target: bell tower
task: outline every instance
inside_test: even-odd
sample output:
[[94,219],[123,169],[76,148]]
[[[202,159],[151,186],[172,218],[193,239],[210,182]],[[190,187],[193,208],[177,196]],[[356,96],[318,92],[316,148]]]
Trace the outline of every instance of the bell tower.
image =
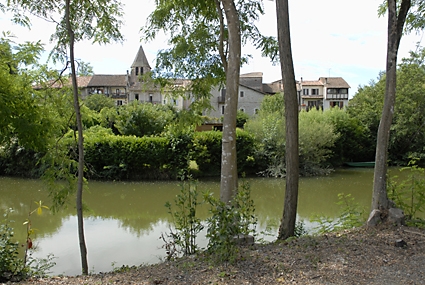
[[132,85],[137,82],[139,77],[144,74],[151,71],[151,68],[147,59],[144,51],[142,46],[140,45],[139,49],[133,63],[131,67],[131,75],[130,73],[131,79],[131,83]]

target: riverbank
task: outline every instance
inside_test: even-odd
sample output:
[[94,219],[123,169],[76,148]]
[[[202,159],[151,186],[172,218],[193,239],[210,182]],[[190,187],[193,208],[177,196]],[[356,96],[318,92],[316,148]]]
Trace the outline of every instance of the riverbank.
[[123,268],[115,272],[103,273],[87,276],[65,277],[55,277],[43,279],[34,279],[19,283],[21,285],[50,284],[163,284],[343,284],[425,284],[425,231],[416,228],[402,227],[390,227],[382,226],[375,228],[362,228],[312,237],[308,236],[286,242],[281,242],[242,248],[240,257],[234,265],[223,264],[218,266],[213,264],[203,256],[182,258],[174,261],[134,268]]

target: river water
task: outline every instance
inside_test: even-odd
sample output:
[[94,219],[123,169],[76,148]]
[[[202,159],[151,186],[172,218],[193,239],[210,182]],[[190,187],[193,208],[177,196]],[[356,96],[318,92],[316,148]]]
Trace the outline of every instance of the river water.
[[[89,269],[93,273],[110,271],[116,267],[155,263],[161,261],[165,256],[165,251],[162,247],[164,243],[160,238],[161,234],[169,232],[170,218],[164,205],[167,201],[173,202],[180,189],[179,182],[106,182],[90,181],[83,197],[87,210],[85,214],[85,234],[88,251]],[[304,221],[305,227],[311,230],[315,225],[309,221],[315,214],[335,218],[340,214],[341,207],[337,205],[339,193],[351,194],[367,215],[370,208],[373,176],[373,169],[349,168],[339,170],[326,177],[300,178],[298,210],[298,219]],[[68,207],[55,214],[45,210],[40,217],[33,213],[30,217],[33,226],[36,230],[33,240],[35,247],[34,257],[44,258],[50,253],[54,254],[56,264],[52,270],[52,274],[80,275],[80,264],[76,217],[74,204],[71,203]],[[40,201],[49,206],[49,198],[42,182],[37,180],[29,180],[4,177],[0,177],[0,208],[3,213],[5,209],[11,208],[15,211],[10,215],[17,239],[21,242],[25,240],[26,228],[23,223],[28,217],[28,213],[36,208],[35,201]],[[259,237],[270,241],[275,239],[283,209],[285,179],[257,178],[244,179],[250,184],[258,221],[257,232],[267,232],[267,234],[259,234]],[[218,179],[198,181],[198,189],[218,193],[219,189]],[[204,207],[198,211],[202,220],[208,216],[208,208]],[[198,239],[200,246],[206,246],[206,241],[203,233]]]

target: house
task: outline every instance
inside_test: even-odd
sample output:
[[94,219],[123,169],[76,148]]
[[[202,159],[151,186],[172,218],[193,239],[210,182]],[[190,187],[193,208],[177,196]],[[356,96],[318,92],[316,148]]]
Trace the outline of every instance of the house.
[[337,107],[342,108],[347,106],[349,98],[349,89],[350,87],[344,79],[340,77],[321,77],[317,80],[306,81],[301,78],[301,81],[297,82],[298,97],[300,109],[305,110],[309,110],[315,108],[319,110],[326,110],[333,107]]
[[[253,72],[240,75],[239,89],[238,94],[238,110],[246,113],[249,115],[255,115],[259,110],[261,103],[265,96],[276,93],[280,91],[281,84],[278,82],[267,84],[263,83],[263,72]],[[208,116],[218,118],[223,116],[226,93],[225,87],[220,88],[218,87],[214,87],[211,92],[211,100],[210,98],[211,105],[214,109],[204,114]]]
[[[77,78],[78,85],[83,99],[92,94],[104,94],[114,100],[116,105],[125,105],[134,101],[156,104],[169,104],[180,110],[189,108],[192,102],[189,95],[186,91],[191,84],[191,80],[175,79],[172,84],[164,88],[156,85],[150,80],[149,75],[151,69],[142,46],[140,46],[129,71],[125,74],[109,75],[96,74],[91,76],[82,76]],[[301,110],[310,110],[314,108],[324,110],[334,107],[346,107],[349,99],[349,85],[342,77],[321,77],[317,80],[303,80],[297,81],[298,101]],[[264,98],[283,91],[283,84],[281,79],[270,83],[263,83],[263,72],[253,72],[240,75],[238,95],[238,110],[254,116],[258,111]],[[215,118],[223,117],[226,92],[225,87],[212,87],[210,102],[213,109],[204,112],[204,115]],[[168,96],[177,89],[189,96]],[[60,88],[71,83],[54,82],[52,86]]]

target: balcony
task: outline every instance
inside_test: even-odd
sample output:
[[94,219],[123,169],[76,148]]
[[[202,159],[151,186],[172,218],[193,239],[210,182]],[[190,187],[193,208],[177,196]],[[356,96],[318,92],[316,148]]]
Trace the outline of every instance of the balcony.
[[348,94],[344,94],[338,93],[336,94],[327,94],[326,99],[329,100],[348,100]]

